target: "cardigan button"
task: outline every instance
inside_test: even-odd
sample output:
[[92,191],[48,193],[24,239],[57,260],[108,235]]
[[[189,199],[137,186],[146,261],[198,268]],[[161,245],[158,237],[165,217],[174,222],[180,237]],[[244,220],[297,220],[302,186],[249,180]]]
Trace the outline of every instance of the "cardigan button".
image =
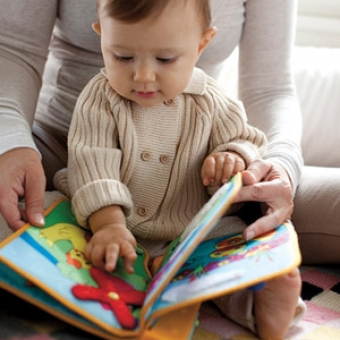
[[151,158],[151,153],[146,151],[145,151],[141,153],[141,159],[144,161],[149,161]]
[[162,154],[160,157],[160,162],[164,164],[169,163],[170,161],[170,156],[165,154]]
[[163,103],[167,106],[171,106],[173,103],[173,99],[170,99],[166,101]]
[[147,211],[145,207],[139,207],[137,210],[137,214],[143,217],[147,215]]

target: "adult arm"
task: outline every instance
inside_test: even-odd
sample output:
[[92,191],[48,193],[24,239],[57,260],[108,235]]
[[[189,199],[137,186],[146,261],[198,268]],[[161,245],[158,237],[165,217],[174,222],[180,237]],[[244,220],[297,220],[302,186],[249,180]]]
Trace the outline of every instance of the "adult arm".
[[294,83],[294,77],[292,69],[292,51],[295,33],[295,20],[297,4],[296,0],[283,1],[277,0],[249,0],[246,4],[246,19],[239,49],[239,95],[245,106],[249,118],[249,122],[265,132],[269,142],[267,151],[264,157],[265,161],[253,162],[243,176],[246,185],[237,197],[237,201],[247,201],[252,200],[266,203],[265,215],[256,221],[248,227],[245,233],[246,238],[250,239],[277,226],[284,220],[290,218],[293,208],[293,199],[299,180],[303,163],[300,148],[300,143],[302,126],[300,109]]
[[221,80],[224,75],[221,71],[222,61],[226,59],[236,45],[239,45],[239,97],[244,103],[250,124],[262,129],[266,133],[269,144],[264,160],[252,162],[243,174],[244,186],[236,197],[237,202],[252,201],[265,202],[268,208],[265,212],[265,216],[247,229],[257,235],[274,228],[284,220],[290,217],[292,211],[293,199],[299,180],[303,163],[300,150],[301,126],[301,118],[299,105],[293,82],[293,74],[291,64],[291,57],[294,40],[297,0],[282,1],[278,0],[233,0],[227,1],[215,0],[212,4],[214,24],[218,27],[218,33],[213,41],[200,58],[198,65],[215,77],[227,84],[230,79]]
[[0,149],[0,210],[11,228],[16,229],[23,224],[17,204],[20,196],[26,196],[26,217],[33,223],[42,224],[42,203],[45,180],[37,149],[34,144],[31,132],[31,126],[33,122],[36,105],[42,80],[42,75],[48,51],[48,47],[57,12],[58,1],[32,0],[28,1],[14,0],[3,0],[0,13]]
[[239,47],[239,97],[244,103],[250,123],[264,131],[268,139],[269,144],[264,158],[283,167],[289,176],[293,194],[295,193],[301,173],[302,163],[300,144],[302,126],[300,108],[294,84],[294,78],[292,66],[292,51],[295,35],[295,27],[297,0],[282,1],[278,0],[248,0],[246,4],[246,19],[242,36]]

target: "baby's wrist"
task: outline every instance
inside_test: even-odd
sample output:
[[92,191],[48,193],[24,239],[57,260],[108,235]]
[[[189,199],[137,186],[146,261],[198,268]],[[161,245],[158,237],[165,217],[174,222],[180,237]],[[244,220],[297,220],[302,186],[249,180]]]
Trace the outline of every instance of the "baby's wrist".
[[112,227],[119,227],[121,228],[126,227],[126,223],[125,216],[120,206],[116,205],[112,205],[103,208],[92,214],[89,219],[89,224],[92,231],[94,233],[105,228]]
[[117,232],[124,231],[124,230],[128,231],[126,224],[120,221],[118,222],[108,222],[101,224],[93,226],[91,226],[91,229],[93,233],[95,233],[104,230],[110,230],[113,232]]

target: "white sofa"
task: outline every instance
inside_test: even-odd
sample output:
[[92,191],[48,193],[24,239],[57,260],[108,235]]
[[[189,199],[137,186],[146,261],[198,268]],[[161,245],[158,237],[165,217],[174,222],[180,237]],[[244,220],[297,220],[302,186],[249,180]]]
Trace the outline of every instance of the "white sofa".
[[[334,167],[340,167],[340,0],[298,0],[299,12],[297,23],[296,44],[294,49],[293,62],[296,85],[301,107],[303,122],[302,150],[306,165],[318,165]],[[221,80],[230,95],[236,95],[237,81],[237,50],[226,63]]]
[[340,167],[340,48],[312,47],[295,47],[294,64],[296,84],[302,112],[303,122],[303,129],[302,148],[305,164],[312,165],[319,165],[336,167]]
[[302,148],[306,164],[340,167],[340,39],[340,0],[298,0],[298,13],[296,41],[294,60],[295,78],[302,111],[304,127],[302,142]]

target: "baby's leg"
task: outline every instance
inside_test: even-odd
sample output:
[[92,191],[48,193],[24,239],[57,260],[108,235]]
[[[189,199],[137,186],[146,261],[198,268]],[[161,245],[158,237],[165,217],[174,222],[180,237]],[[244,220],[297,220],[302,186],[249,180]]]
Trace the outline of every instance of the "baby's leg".
[[255,292],[248,289],[239,290],[234,293],[214,299],[213,301],[224,315],[228,318],[258,334],[263,339],[282,339],[289,327],[294,325],[305,315],[306,307],[303,301],[299,297],[301,286],[301,281],[299,271],[297,268],[290,273],[270,281],[266,282],[263,289]]
[[265,287],[254,294],[254,307],[257,332],[261,339],[270,340],[282,339],[285,335],[289,327],[290,323],[297,311],[297,303],[301,288],[301,280],[299,270],[296,268],[290,272],[290,273],[266,282]]

